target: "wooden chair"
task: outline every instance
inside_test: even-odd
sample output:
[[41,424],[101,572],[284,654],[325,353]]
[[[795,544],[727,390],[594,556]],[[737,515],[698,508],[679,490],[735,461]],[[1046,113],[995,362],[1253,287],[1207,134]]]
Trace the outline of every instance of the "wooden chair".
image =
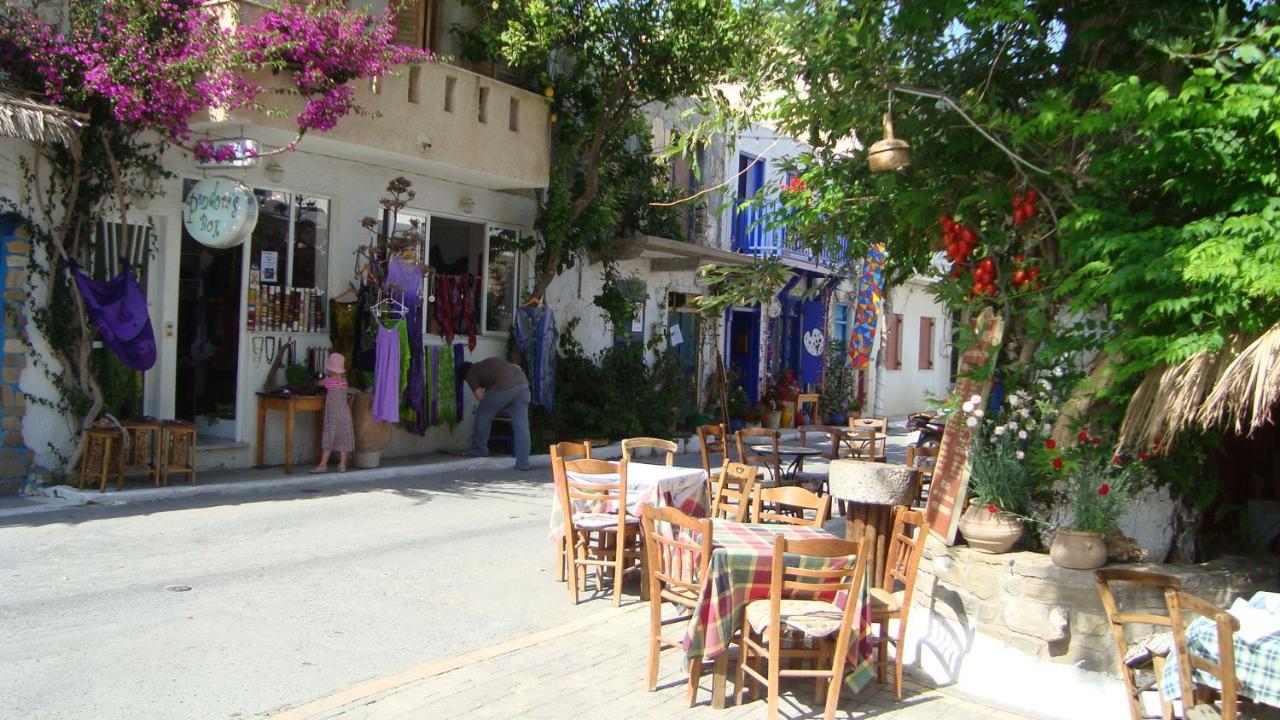
[[[770,477],[761,481],[763,485],[774,485],[782,483],[782,470],[778,449],[780,434],[777,430],[761,428],[747,428],[736,432],[735,437],[739,455],[742,463],[765,468]],[[772,447],[771,452],[761,453],[751,449],[751,444],[766,444]]]
[[674,442],[658,438],[642,437],[623,439],[621,443],[623,462],[630,462],[633,458],[634,451],[643,448],[649,448],[666,452],[665,465],[669,467],[673,466],[675,455],[678,451],[678,446]]
[[[814,425],[818,424],[818,416],[819,393],[798,393],[796,400],[796,414],[798,418],[802,412],[807,414],[808,421],[803,424]],[[797,420],[797,426],[802,425]]]
[[721,470],[709,517],[732,520],[738,522],[745,522],[752,505],[752,498],[758,474],[757,468],[742,463],[726,462]]
[[[781,677],[815,678],[815,702],[821,702],[825,693],[824,717],[829,720],[834,717],[843,680],[851,632],[860,610],[859,597],[867,563],[866,538],[854,542],[832,539],[794,540],[778,535],[774,543],[769,598],[749,603],[744,614],[740,639],[740,661],[737,677],[738,703],[742,703],[747,677],[767,687],[768,719],[777,719]],[[812,650],[793,643],[791,647],[783,647],[783,630],[790,636],[812,641]],[[791,659],[807,660],[812,665],[805,669],[783,668],[783,662]],[[811,558],[827,558],[832,569],[817,569]],[[798,555],[798,566],[786,566],[783,556],[788,553]],[[826,598],[844,594],[845,602],[843,609]],[[762,660],[768,663],[767,673],[758,666]],[[837,558],[848,558],[845,563],[829,562]],[[816,596],[811,599],[797,598],[805,595]]]
[[923,508],[927,501],[932,479],[940,452],[940,442],[931,440],[920,444],[907,446],[906,453],[906,465],[920,470],[921,491],[915,506]]
[[727,431],[723,424],[709,424],[700,426],[696,430],[699,442],[702,466],[710,478],[713,473],[713,468],[718,467],[720,463],[713,465],[711,455],[715,453],[720,453],[722,462],[728,460]]
[[162,444],[164,424],[156,421],[132,421],[123,423],[123,428],[128,439],[124,449],[124,458],[119,469],[120,475],[118,486],[122,485],[125,475],[146,471],[152,478],[153,484],[158,487],[161,483]]
[[[591,459],[591,445],[587,442],[578,442],[562,441],[549,446],[549,451],[552,461],[553,480],[557,471],[563,473],[563,462],[576,459]],[[556,545],[554,564],[556,571],[556,582],[565,582],[568,553],[568,536],[564,535]],[[557,492],[560,486],[556,484]]]
[[[802,487],[794,486],[785,486],[774,488],[759,488],[754,495],[752,518],[752,522],[803,525],[821,528],[829,517],[831,506],[831,497],[818,495]],[[797,509],[799,514],[785,514],[784,509]],[[810,518],[804,517],[806,511],[813,511],[814,515]]]
[[[1238,707],[1238,682],[1235,672],[1234,635],[1240,628],[1238,619],[1216,605],[1191,594],[1170,588],[1164,592],[1170,616],[1175,651],[1177,655],[1179,677],[1184,720],[1236,720],[1240,715]],[[1200,615],[1215,623],[1218,648],[1218,662],[1190,653],[1186,637],[1185,610]],[[1215,693],[1212,689],[1195,685],[1192,670],[1200,670],[1214,677],[1222,689]],[[1219,705],[1215,705],[1212,698],[1218,695]]]
[[118,473],[117,480],[117,491],[122,490],[124,474],[121,468],[123,457],[123,435],[116,427],[91,427],[83,431],[88,440],[80,461],[80,469],[78,489],[83,489],[87,479],[98,483],[100,493],[105,492],[107,478],[114,472]]
[[164,423],[160,436],[161,462],[159,476],[160,484],[168,486],[170,474],[187,474],[191,485],[196,485],[196,464],[197,430],[193,423],[173,421]]
[[[712,525],[710,519],[695,519],[675,508],[659,508],[645,505],[640,508],[646,549],[650,606],[650,628],[648,646],[647,688],[651,693],[656,689],[660,650],[669,647],[683,648],[684,624],[690,620],[699,600],[703,580],[706,576],[712,550]],[[695,701],[702,666],[701,657],[690,662],[687,689],[687,701],[692,708]],[[662,608],[668,602],[681,610],[676,617],[662,619]],[[675,624],[679,630],[676,635],[663,636],[662,627]]]
[[[1105,611],[1115,647],[1121,676],[1126,688],[1131,720],[1143,720],[1147,718],[1172,718],[1172,703],[1160,696],[1160,713],[1153,715],[1146,712],[1142,702],[1142,694],[1149,692],[1160,694],[1158,685],[1167,654],[1172,648],[1172,621],[1169,616],[1146,612],[1122,612],[1112,585],[1121,582],[1132,593],[1146,591],[1154,599],[1160,592],[1180,589],[1180,579],[1174,576],[1128,569],[1110,568],[1095,570],[1094,576],[1102,604]],[[1125,625],[1142,624],[1164,629],[1164,633],[1153,633],[1143,640],[1131,643],[1126,633]]]
[[[640,544],[639,519],[626,513],[627,477],[627,462],[617,465],[594,459],[582,459],[563,463],[563,471],[557,474],[557,482],[564,484],[560,493],[566,536],[570,544],[568,583],[573,602],[577,605],[580,584],[585,585],[587,568],[596,568],[597,591],[602,589],[601,576],[607,570],[613,574],[613,605],[620,605],[623,574],[633,562],[639,562],[643,571],[643,552]],[[575,480],[571,475],[575,473],[581,475],[618,476],[616,480],[601,479],[591,481]]]
[[886,418],[849,418],[849,434],[850,446],[853,451],[853,457],[878,462],[887,462],[886,454],[888,423]]
[[[894,688],[897,699],[902,697],[903,655],[908,617],[919,564],[928,533],[929,526],[923,512],[899,506],[895,511],[894,523],[890,538],[881,587],[871,588],[872,623],[878,625],[877,656],[877,680],[884,683],[888,663],[887,652],[889,643],[894,644]],[[897,634],[892,639],[888,632],[890,620],[897,620]],[[903,589],[897,590],[899,582]]]
[[797,468],[794,476],[797,483],[806,486],[810,486],[819,494],[826,494],[828,485],[829,471],[829,462],[840,457],[841,450],[844,446],[846,433],[842,428],[824,425],[805,425],[798,428],[800,445],[807,445],[810,434],[826,435],[827,450],[816,456],[809,458],[801,457],[797,459]]

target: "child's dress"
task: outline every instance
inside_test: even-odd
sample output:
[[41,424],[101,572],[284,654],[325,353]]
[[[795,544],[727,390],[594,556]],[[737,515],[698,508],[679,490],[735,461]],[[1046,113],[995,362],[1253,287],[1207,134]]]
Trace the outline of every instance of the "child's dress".
[[327,391],[322,433],[322,449],[339,452],[354,452],[354,443],[353,424],[347,399],[347,380],[343,377],[326,377],[321,383]]

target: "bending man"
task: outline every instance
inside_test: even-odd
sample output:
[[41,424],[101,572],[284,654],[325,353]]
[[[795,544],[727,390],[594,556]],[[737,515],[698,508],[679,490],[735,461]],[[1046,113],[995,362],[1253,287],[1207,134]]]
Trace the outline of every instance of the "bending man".
[[476,410],[472,449],[466,454],[475,457],[489,456],[488,445],[493,419],[505,408],[509,413],[512,429],[512,446],[516,461],[516,469],[529,470],[530,440],[528,418],[528,409],[531,397],[527,378],[520,367],[496,356],[476,363],[464,362],[460,369],[462,379],[466,382],[479,402]]

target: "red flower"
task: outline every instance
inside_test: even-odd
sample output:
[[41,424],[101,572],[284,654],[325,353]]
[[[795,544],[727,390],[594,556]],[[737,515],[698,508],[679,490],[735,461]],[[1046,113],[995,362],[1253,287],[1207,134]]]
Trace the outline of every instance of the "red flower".
[[1107,495],[1110,491],[1110,485],[1105,483],[1098,488],[1098,495]]
[[1111,460],[1112,464],[1117,465],[1122,464],[1122,457],[1118,454],[1113,456]]
[[1096,446],[1101,444],[1102,440],[1103,439],[1099,438],[1096,437],[1091,440],[1092,444]]
[[1052,464],[1055,469],[1061,469],[1063,466],[1063,460],[1060,458],[1053,458]]
[[1153,443],[1153,447],[1159,448],[1161,446],[1162,442],[1161,438],[1158,437],[1154,439]]
[[998,512],[997,506],[993,504],[988,504],[987,509],[990,513],[994,514]]
[[1146,462],[1151,459],[1150,455],[1144,451],[1139,451],[1139,457],[1141,461]]
[[1087,432],[1081,429],[1077,437],[1079,442],[1085,443],[1089,441],[1089,436]]
[[1056,447],[1056,443],[1052,438],[1045,440],[1045,447],[1051,450]]

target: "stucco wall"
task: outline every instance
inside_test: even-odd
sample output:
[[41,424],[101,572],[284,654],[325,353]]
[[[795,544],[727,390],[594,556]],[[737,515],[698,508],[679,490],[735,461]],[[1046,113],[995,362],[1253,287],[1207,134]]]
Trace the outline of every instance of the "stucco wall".
[[[950,387],[950,366],[951,362],[950,321],[944,307],[929,293],[926,282],[919,279],[913,279],[891,291],[892,313],[903,315],[901,345],[901,369],[884,369],[884,414],[890,416],[906,414],[934,406],[929,397],[944,398]],[[934,318],[933,341],[933,369],[926,370],[920,369],[920,320],[923,316]],[[877,330],[877,347],[886,340],[887,317],[881,317]],[[868,408],[874,406],[875,384],[868,379]]]

